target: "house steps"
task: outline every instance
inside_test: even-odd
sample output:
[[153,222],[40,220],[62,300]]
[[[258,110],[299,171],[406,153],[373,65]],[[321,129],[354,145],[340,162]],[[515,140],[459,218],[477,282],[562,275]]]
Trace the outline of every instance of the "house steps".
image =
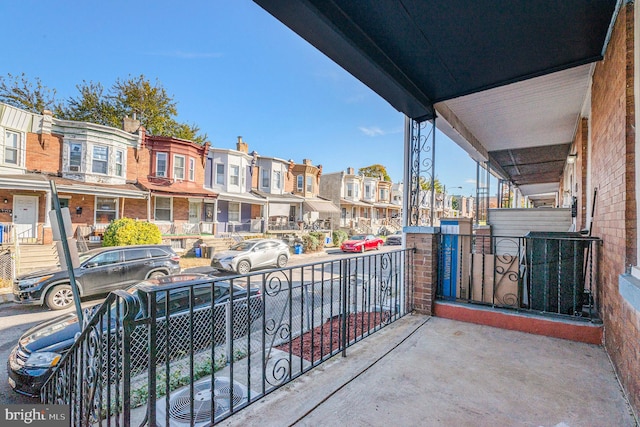
[[232,245],[236,243],[236,240],[230,237],[220,238],[222,237],[206,236],[201,236],[201,245],[205,245],[208,249],[207,253],[210,258],[214,253],[221,252],[227,250]]

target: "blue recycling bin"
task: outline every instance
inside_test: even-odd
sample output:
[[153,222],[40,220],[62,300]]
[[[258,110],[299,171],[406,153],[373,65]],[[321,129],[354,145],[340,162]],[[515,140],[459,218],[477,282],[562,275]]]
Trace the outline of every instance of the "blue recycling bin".
[[194,247],[195,255],[198,258],[202,257],[202,248],[200,247],[196,247],[195,249]]
[[294,247],[294,254],[298,254],[296,255],[302,254],[303,250],[302,245],[298,244],[297,243]]

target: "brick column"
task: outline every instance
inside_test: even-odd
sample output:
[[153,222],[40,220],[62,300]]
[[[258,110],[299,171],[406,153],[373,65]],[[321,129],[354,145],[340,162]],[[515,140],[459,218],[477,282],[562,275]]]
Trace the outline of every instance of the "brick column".
[[415,248],[414,259],[412,272],[407,272],[413,276],[413,294],[414,300],[413,305],[416,312],[421,314],[432,315],[437,286],[438,248],[438,244],[440,231],[440,227],[405,227],[407,249]]

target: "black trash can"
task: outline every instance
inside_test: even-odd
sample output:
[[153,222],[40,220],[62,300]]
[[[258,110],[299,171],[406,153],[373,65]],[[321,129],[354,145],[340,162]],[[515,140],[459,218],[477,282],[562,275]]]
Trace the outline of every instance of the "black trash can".
[[526,236],[527,287],[531,309],[562,314],[574,314],[581,311],[584,300],[584,266],[585,252],[589,244],[589,239],[576,232],[530,232]]

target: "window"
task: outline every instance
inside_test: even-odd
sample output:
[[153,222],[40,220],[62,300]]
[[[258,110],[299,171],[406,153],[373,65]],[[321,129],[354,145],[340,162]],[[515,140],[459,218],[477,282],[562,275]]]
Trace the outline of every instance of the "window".
[[229,202],[228,213],[228,221],[231,222],[240,222],[240,203],[234,202]]
[[231,165],[230,168],[230,184],[233,185],[239,185],[239,166],[235,165]]
[[10,131],[6,131],[5,136],[6,136],[5,145],[4,159],[4,163],[8,164],[17,165],[19,164],[20,133]]
[[268,188],[270,185],[270,171],[266,169],[263,169],[262,172],[262,187],[264,188]]
[[167,153],[157,153],[156,156],[156,176],[159,177],[167,177]]
[[124,151],[120,150],[117,150],[115,154],[116,154],[115,165],[115,171],[116,175],[122,177],[124,172]]
[[183,156],[174,155],[173,163],[173,178],[176,180],[184,180],[185,174],[185,157]]
[[216,178],[215,183],[219,185],[224,185],[225,168],[224,166],[226,165],[222,164],[218,163],[217,165],[216,163]]
[[103,224],[107,224],[117,218],[117,198],[110,198],[96,197],[96,206],[95,210],[96,214],[96,223]]
[[108,147],[104,146],[93,146],[92,173],[107,174],[108,170]]
[[128,249],[124,251],[123,250],[124,257],[124,261],[133,261],[148,258],[147,249]]
[[280,190],[281,188],[281,172],[279,171],[275,171],[274,174],[274,187],[276,190]]
[[310,193],[311,192],[313,191],[313,177],[311,176],[307,176],[306,181],[306,191]]
[[113,264],[120,262],[120,251],[112,251],[99,254],[92,259],[89,264],[92,264],[98,266],[103,266]]
[[161,221],[171,221],[171,210],[172,202],[171,204],[172,199],[168,197],[155,197],[155,211],[154,215],[156,220]]
[[298,175],[297,178],[297,190],[301,192],[303,191],[304,178],[303,175]]
[[80,143],[70,143],[69,164],[69,172],[81,172],[83,145]]
[[370,198],[371,196],[371,186],[369,185],[365,185],[364,190],[364,197],[366,198]]
[[384,200],[383,201],[388,199],[388,193],[387,189],[383,189],[385,188],[381,189],[380,190],[380,200]]
[[195,159],[191,158],[189,158],[189,181],[195,181]]
[[354,193],[353,192],[353,187],[354,187],[352,183],[348,183],[347,186],[347,197],[353,197]]

